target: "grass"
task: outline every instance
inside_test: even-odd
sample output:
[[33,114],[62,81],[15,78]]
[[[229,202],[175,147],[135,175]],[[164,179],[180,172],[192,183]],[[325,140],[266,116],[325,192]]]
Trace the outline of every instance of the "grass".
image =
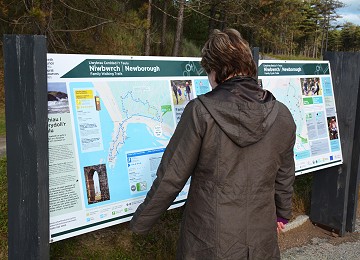
[[0,136],[5,136],[6,132],[5,121],[5,108],[2,106],[0,106]]
[[4,157],[0,159],[0,259],[7,259],[7,224],[8,220],[7,211],[8,213],[7,206],[7,185],[6,164],[6,158]]
[[4,136],[6,132],[5,123],[5,98],[4,81],[4,69],[3,60],[1,56],[0,57],[0,136]]
[[305,174],[297,176],[296,176],[294,184],[293,205],[293,214],[295,218],[297,215],[306,214],[310,214],[311,200],[312,176],[312,173],[307,173],[309,174]]
[[50,244],[50,249],[51,259],[128,259],[174,259],[176,248],[176,242],[178,237],[179,227],[182,212],[182,208],[177,208],[166,212],[161,219],[147,235],[137,235],[132,233],[128,227],[128,223],[125,223],[93,232]]
[[315,58],[305,56],[295,55],[279,55],[271,54],[267,54],[264,56],[269,57],[278,60],[321,60],[322,58],[323,57]]

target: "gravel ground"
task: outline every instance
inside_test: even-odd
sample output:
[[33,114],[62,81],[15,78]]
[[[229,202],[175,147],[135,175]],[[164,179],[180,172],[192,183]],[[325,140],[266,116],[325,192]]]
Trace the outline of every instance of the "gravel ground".
[[[360,241],[357,236],[356,241],[342,243],[336,244],[329,243],[329,239],[324,238],[320,238],[314,237],[309,244],[300,247],[296,247],[286,250],[281,253],[281,259],[284,260],[341,260],[355,260],[360,259]],[[354,233],[360,233],[360,217],[359,215],[356,224],[356,229]]]

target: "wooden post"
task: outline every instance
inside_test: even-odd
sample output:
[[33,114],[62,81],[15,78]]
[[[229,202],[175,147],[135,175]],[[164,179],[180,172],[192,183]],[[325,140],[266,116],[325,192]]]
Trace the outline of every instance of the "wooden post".
[[7,158],[8,193],[8,259],[49,259],[49,186],[48,157],[48,133],[47,110],[47,53],[45,36],[35,35],[5,35],[3,39],[4,57],[6,126]]
[[257,69],[258,68],[259,62],[259,47],[254,47],[253,46],[252,51],[253,58],[256,64]]
[[355,117],[352,119],[354,124],[354,130],[353,145],[351,163],[349,183],[349,188],[347,208],[346,231],[351,232],[355,232],[355,227],[357,216],[356,217],[358,202],[358,198],[360,179],[360,71],[359,73],[360,67],[360,53],[357,53],[358,63],[357,62],[358,79],[358,83],[354,82],[354,86],[358,85],[357,100],[357,104],[355,113]]
[[[256,67],[257,69],[259,65],[259,47],[254,47],[250,50],[252,51],[253,59],[255,61]],[[258,78],[258,76],[255,77]]]
[[324,59],[330,61],[332,76],[334,87],[334,94],[337,110],[340,138],[344,163],[341,165],[322,170],[314,173],[312,192],[312,197],[310,219],[314,222],[334,230],[342,236],[345,235],[346,231],[353,232],[355,228],[359,174],[359,158],[360,142],[359,138],[360,104],[360,53],[329,52],[324,54]]

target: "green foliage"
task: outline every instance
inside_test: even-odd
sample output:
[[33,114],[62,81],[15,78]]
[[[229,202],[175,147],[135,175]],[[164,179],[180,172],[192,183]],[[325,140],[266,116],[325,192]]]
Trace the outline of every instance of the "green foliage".
[[353,52],[360,51],[360,26],[357,26],[351,23],[345,23],[340,31],[338,28],[333,29],[329,31],[328,42],[328,50],[331,51],[348,51]]
[[327,50],[330,51],[340,51],[342,48],[342,42],[341,35],[341,31],[339,30],[334,29],[329,31],[328,42],[328,46]]
[[0,136],[4,136],[6,132],[5,123],[5,99],[4,84],[4,80],[3,65],[2,58],[0,58]]
[[[108,0],[78,1],[23,1],[14,6],[13,0],[5,0],[0,3],[0,17],[4,22],[0,24],[0,33],[46,34],[49,42],[48,52],[74,53],[115,54],[138,55],[144,54],[144,37],[146,29],[150,27],[151,48],[150,55],[159,55],[162,27],[166,24],[166,55],[170,56],[174,41],[170,36],[175,35],[179,5],[170,0],[153,0],[151,25],[146,18],[148,2],[139,0],[127,1]],[[182,55],[197,53],[192,50],[187,50],[189,41],[200,48],[206,40],[210,31],[215,28],[233,27],[239,30],[247,41],[253,46],[258,46],[262,52],[286,55],[301,55],[314,58],[320,58],[324,49],[333,50],[358,51],[359,49],[358,25],[354,29],[344,24],[343,33],[339,36],[331,33],[332,29],[331,21],[338,17],[335,11],[344,5],[339,0],[286,0],[282,1],[264,0],[259,1],[255,0],[225,1],[215,0],[207,1],[193,0],[186,2],[184,15]],[[163,24],[164,13],[168,20]]]
[[5,111],[4,107],[0,107],[0,136],[5,136],[6,132],[5,117]]
[[[164,49],[162,50],[163,56],[171,56],[172,54],[172,46],[174,39],[174,33],[171,32],[165,35],[165,40]],[[162,37],[158,34],[153,34],[153,42],[151,46],[152,47],[152,51],[151,55],[159,56],[161,52],[160,51],[161,46],[160,45],[160,37]]]
[[43,10],[42,10],[38,7],[33,7],[29,10],[28,14],[29,16],[38,21],[42,23],[45,23],[46,19],[46,15]]
[[8,213],[7,204],[7,181],[6,164],[7,162],[6,157],[2,157],[1,159],[0,157],[0,259],[7,259],[7,226],[8,220],[7,211]]
[[360,51],[360,26],[355,26],[354,24],[350,23],[349,23],[344,24],[344,25],[340,35],[341,35],[342,46],[344,51]]
[[260,6],[260,12],[259,19],[263,25],[259,29],[259,34],[263,36],[261,45],[262,44],[266,45],[267,49],[266,51],[278,54],[287,55],[291,55],[295,54],[297,45],[294,40],[297,35],[299,35],[298,22],[301,18],[301,8],[304,3],[298,0],[294,1],[287,0],[285,1],[264,1]]
[[146,25],[146,21],[138,19],[137,15],[134,11],[129,11],[129,13],[123,18],[127,21],[128,25],[127,27],[123,22],[119,21],[113,23],[105,27],[103,31],[103,35],[100,41],[102,43],[94,45],[92,52],[99,54],[129,55],[139,55],[143,54],[144,31]]
[[2,56],[0,56],[0,108],[3,108],[5,104],[5,99],[4,82],[4,65]]
[[296,176],[294,184],[293,206],[293,211],[295,216],[299,214],[308,214],[310,213],[311,201],[311,197],[312,179],[313,181],[312,173],[307,173],[309,174],[305,174],[298,176]]
[[278,55],[270,54],[266,54],[266,56],[272,58],[272,59],[285,60],[316,60],[315,58],[299,55]]
[[[192,12],[186,16],[184,20],[184,34],[187,41],[191,41],[194,44],[198,46],[202,46],[206,41],[208,37],[208,21],[202,16],[195,12]],[[185,50],[185,46],[183,46],[183,51]],[[183,56],[187,56],[184,53],[183,54]]]
[[184,39],[183,41],[182,48],[182,56],[187,57],[200,57],[201,55],[201,47],[195,46],[192,42],[187,40],[188,39]]

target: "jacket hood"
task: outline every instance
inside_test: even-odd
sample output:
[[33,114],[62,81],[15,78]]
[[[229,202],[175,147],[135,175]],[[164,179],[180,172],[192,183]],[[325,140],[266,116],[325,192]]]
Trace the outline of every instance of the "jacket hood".
[[204,95],[199,96],[198,98],[225,134],[235,143],[239,146],[244,147],[257,142],[262,139],[272,126],[278,114],[279,106],[271,92],[261,89],[258,85],[255,79],[248,77],[234,77],[216,86],[214,90]]

